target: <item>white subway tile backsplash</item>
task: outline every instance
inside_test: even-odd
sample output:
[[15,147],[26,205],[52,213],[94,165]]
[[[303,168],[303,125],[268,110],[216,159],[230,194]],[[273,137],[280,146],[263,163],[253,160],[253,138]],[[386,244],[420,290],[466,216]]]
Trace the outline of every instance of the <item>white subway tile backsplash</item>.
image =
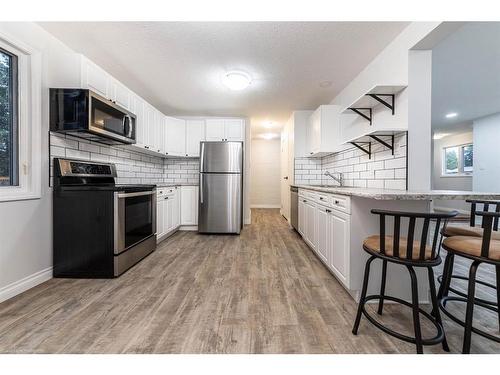
[[374,188],[406,189],[406,135],[402,134],[395,137],[395,152],[392,156],[392,151],[387,149],[383,145],[376,143],[372,143],[372,153],[371,158],[361,150],[355,149],[351,149],[341,152],[327,155],[321,158],[295,158],[295,184],[321,184],[334,185],[338,184],[332,179],[323,175],[327,171],[332,173],[339,172],[344,173],[344,181],[346,186],[350,186]]
[[[116,182],[120,184],[157,184],[161,183],[184,184],[197,184],[199,179],[199,158],[180,159],[165,159],[157,157],[144,155],[139,153],[127,146],[109,146],[83,140],[67,135],[55,133],[50,133],[50,154],[51,160],[50,177],[51,185],[53,174],[52,161],[54,157],[64,157],[101,162],[111,162],[116,165],[117,175]],[[315,170],[317,163],[313,163]]]

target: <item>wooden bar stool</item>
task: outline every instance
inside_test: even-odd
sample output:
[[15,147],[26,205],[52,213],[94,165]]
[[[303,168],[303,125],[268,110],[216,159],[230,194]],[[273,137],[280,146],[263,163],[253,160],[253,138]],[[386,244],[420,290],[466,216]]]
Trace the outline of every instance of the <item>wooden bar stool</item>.
[[[443,242],[442,246],[448,253],[445,263],[442,286],[443,290],[440,296],[439,305],[440,309],[451,319],[465,328],[462,353],[466,354],[470,352],[472,332],[492,340],[500,343],[500,338],[473,326],[473,314],[474,306],[477,305],[497,313],[499,329],[500,330],[500,240],[492,239],[492,232],[495,225],[498,227],[499,212],[476,212],[475,214],[483,217],[482,223],[483,233],[483,237],[461,236],[454,236],[446,238]],[[482,300],[475,298],[476,276],[477,269],[481,263],[486,263],[494,265],[496,269],[496,279],[497,303]],[[453,269],[453,258],[455,255],[464,257],[473,260],[472,264],[469,271],[467,294],[463,297],[448,296]],[[466,302],[466,315],[464,322],[446,310],[446,301]]]
[[[443,228],[442,233],[443,237],[466,236],[482,238],[484,230],[484,222],[479,226],[476,219],[480,211],[489,211],[491,207],[496,213],[500,212],[500,201],[476,200],[467,200],[466,202],[471,204],[469,221],[466,225],[460,224],[454,224],[450,223]],[[451,282],[455,279],[467,281],[469,280],[467,276],[453,274],[454,262],[454,253],[448,253],[445,262],[444,269],[450,268],[451,275],[446,286],[443,282],[443,275],[440,275],[437,280],[440,284],[438,295],[438,300],[440,300],[450,292],[467,299],[467,294],[451,286]],[[499,217],[494,217],[491,235],[491,239],[496,240],[500,240],[499,223]],[[492,289],[497,289],[496,285],[480,280],[476,280],[476,284],[482,285]],[[494,306],[498,306],[496,302],[479,298],[475,298],[477,302]],[[482,205],[482,210],[477,208]]]
[[[380,216],[380,234],[366,238],[363,244],[363,249],[371,255],[366,263],[363,284],[355,322],[352,332],[357,335],[362,313],[374,325],[386,333],[404,341],[416,344],[417,353],[423,353],[423,345],[433,345],[441,343],[445,351],[449,351],[438,307],[433,268],[441,263],[441,259],[439,255],[439,243],[440,231],[450,218],[456,216],[457,212],[435,213],[425,213],[390,211],[374,209],[370,211]],[[378,314],[382,314],[384,300],[396,302],[412,308],[415,337],[404,335],[388,328],[373,318],[365,309],[365,303],[371,300],[379,300]],[[387,266],[388,262],[406,266],[410,275],[412,296],[412,303],[395,297],[385,295]],[[437,312],[434,317],[419,307],[418,288],[418,282],[414,267],[423,267],[427,268],[433,310]],[[368,283],[371,263],[376,258],[382,259],[382,276],[380,294],[367,296]],[[420,313],[436,327],[437,333],[435,337],[428,339],[422,338],[420,320]],[[393,218],[394,223],[392,235],[386,235],[386,217]],[[407,237],[401,237],[401,218],[408,221]],[[415,240],[415,231],[417,223],[422,225],[419,240]],[[431,220],[434,226],[431,230]],[[431,242],[429,246],[428,242],[429,238]]]

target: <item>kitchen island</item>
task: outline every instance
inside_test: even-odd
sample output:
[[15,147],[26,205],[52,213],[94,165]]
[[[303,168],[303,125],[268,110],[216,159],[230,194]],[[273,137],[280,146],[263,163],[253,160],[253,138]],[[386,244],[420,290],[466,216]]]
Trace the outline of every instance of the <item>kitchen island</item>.
[[[354,299],[359,299],[364,268],[368,255],[362,248],[363,241],[366,237],[379,233],[379,216],[371,213],[372,209],[404,211],[429,212],[432,208],[432,201],[436,199],[443,200],[465,200],[469,199],[500,200],[500,194],[465,191],[445,191],[441,190],[415,191],[310,185],[291,185],[299,189],[298,210],[298,232],[318,257],[347,290]],[[386,291],[388,295],[410,300],[410,279],[406,267],[389,263],[388,267]],[[377,294],[380,287],[381,273],[381,262],[373,261],[368,294]],[[422,303],[428,303],[428,291],[427,272],[416,269],[419,280],[419,298]],[[387,218],[387,235],[392,235],[393,224]],[[402,219],[401,236],[406,236],[406,222]],[[417,226],[417,234],[421,228]]]

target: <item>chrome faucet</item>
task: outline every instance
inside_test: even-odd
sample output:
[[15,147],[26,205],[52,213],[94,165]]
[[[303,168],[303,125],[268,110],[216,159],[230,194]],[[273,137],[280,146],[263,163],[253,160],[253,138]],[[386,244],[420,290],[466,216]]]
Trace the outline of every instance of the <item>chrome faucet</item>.
[[343,174],[340,172],[335,172],[338,176],[338,177],[328,171],[327,171],[323,174],[326,176],[330,177],[339,184],[340,187],[342,187],[344,183],[344,181]]

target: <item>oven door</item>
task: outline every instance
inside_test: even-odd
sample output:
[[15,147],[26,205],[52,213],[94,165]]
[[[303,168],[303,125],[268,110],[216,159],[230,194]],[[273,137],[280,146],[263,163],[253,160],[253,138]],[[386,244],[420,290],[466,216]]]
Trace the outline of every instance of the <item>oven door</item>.
[[155,234],[156,232],[156,190],[149,191],[135,192],[130,193],[120,192],[114,192],[114,253],[119,254]]
[[90,91],[90,102],[89,131],[101,135],[127,143],[135,143],[135,135],[136,119],[134,115],[116,105],[110,101],[106,101],[102,98],[94,93]]

